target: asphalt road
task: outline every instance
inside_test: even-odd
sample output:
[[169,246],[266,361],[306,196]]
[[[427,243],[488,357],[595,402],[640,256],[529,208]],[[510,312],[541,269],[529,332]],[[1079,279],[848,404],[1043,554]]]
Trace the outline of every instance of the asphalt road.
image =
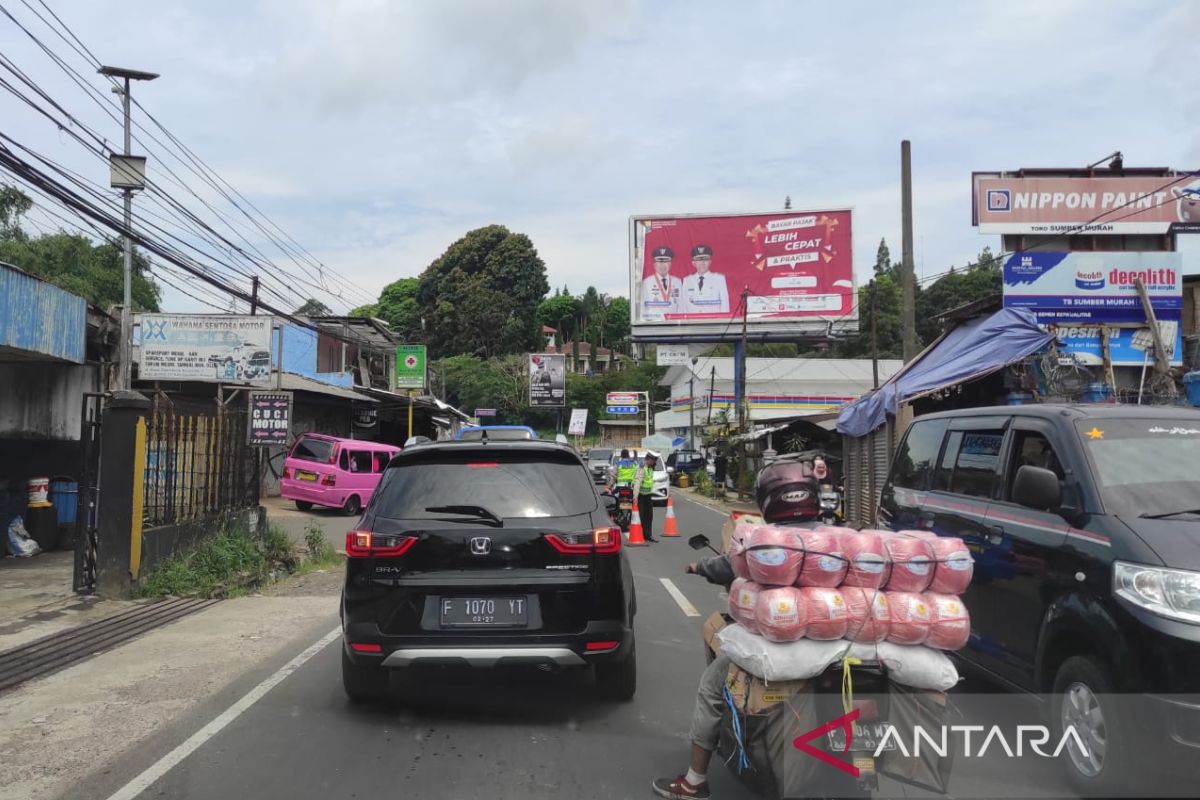
[[[637,624],[639,688],[634,702],[616,705],[596,700],[587,673],[424,673],[388,704],[366,710],[347,703],[340,684],[339,641],[333,638],[222,728],[201,730],[225,709],[212,709],[174,726],[173,739],[113,766],[98,785],[80,788],[79,797],[222,799],[248,797],[282,800],[411,796],[426,798],[647,798],[651,779],[684,771],[688,759],[687,735],[697,679],[704,666],[700,630],[704,617],[725,605],[719,590],[682,570],[696,556],[686,543],[687,536],[702,532],[718,543],[723,514],[681,498],[675,505],[683,537],[629,550],[639,598]],[[1068,796],[1054,764],[1020,763],[990,757],[957,762],[950,791],[957,797]],[[119,795],[113,793],[190,735],[204,742],[164,772]],[[709,775],[714,798],[751,797],[716,759]],[[671,580],[700,615],[689,617],[661,581]],[[881,796],[930,796],[923,792],[885,781]],[[1010,698],[1004,702],[1015,718],[1032,712],[1028,704]],[[957,725],[977,720],[969,703],[959,704]],[[321,639],[319,631],[296,643],[297,655]],[[338,626],[332,603],[328,631]]]

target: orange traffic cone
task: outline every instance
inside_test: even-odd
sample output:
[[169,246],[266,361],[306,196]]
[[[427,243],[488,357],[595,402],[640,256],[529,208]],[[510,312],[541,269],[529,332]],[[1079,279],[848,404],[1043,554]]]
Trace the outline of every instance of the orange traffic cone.
[[630,546],[646,546],[647,544],[644,538],[642,525],[639,512],[635,505],[632,514],[632,518],[630,526],[629,538],[626,544]]
[[666,514],[663,533],[663,537],[679,537],[680,535],[678,530],[676,518],[673,506],[673,499],[668,495]]

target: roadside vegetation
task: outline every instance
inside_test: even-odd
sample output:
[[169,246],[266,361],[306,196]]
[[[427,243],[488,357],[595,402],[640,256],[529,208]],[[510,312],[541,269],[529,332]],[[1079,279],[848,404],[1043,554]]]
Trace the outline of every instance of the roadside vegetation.
[[271,526],[261,535],[227,530],[205,540],[192,549],[176,554],[144,575],[139,582],[138,595],[145,598],[176,596],[215,598],[237,597],[294,574],[304,574],[338,565],[342,558],[326,540],[319,524],[311,521],[306,528],[303,547],[294,546],[281,528]]

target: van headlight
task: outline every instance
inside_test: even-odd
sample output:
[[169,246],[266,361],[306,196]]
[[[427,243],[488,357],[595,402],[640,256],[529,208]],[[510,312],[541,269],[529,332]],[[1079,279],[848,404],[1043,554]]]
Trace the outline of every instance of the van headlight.
[[1118,561],[1114,563],[1113,584],[1116,595],[1146,610],[1167,618],[1189,623],[1200,624],[1200,573],[1196,572],[1135,564]]

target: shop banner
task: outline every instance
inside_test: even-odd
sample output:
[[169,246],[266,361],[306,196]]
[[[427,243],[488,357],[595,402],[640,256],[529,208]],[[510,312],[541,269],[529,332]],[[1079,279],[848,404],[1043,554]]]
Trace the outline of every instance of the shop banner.
[[631,281],[633,292],[632,313],[634,326],[705,325],[717,331],[742,318],[741,292],[748,288],[747,318],[759,331],[775,327],[784,330],[799,320],[843,320],[855,318],[851,215],[848,209],[731,216],[634,218]]
[[138,318],[140,330],[138,360],[138,376],[140,380],[161,380],[223,382],[241,382],[266,385],[272,377],[272,316],[142,314]]
[[690,364],[690,353],[688,345],[669,345],[659,344],[657,347],[656,360],[657,366],[686,366]]
[[424,389],[426,380],[426,345],[415,345],[403,344],[397,346],[396,365],[396,389],[420,390]]
[[[1154,359],[1152,335],[1149,326],[1140,328],[1107,327],[1111,362],[1115,366],[1141,366],[1147,362],[1153,364]],[[1099,366],[1103,364],[1101,331],[1104,326],[1089,326],[1063,325],[1054,329],[1060,349],[1073,355],[1078,363],[1088,366]],[[1170,363],[1176,366],[1182,365],[1183,341],[1181,324],[1175,320],[1159,320],[1159,326]]]
[[1177,173],[1169,176],[1077,177],[1003,177],[993,174],[974,174],[973,221],[982,234],[1158,234],[1200,231],[1200,179],[1193,173]]
[[1071,323],[1144,322],[1146,318],[1135,285],[1135,279],[1141,279],[1157,315],[1170,319],[1179,319],[1182,307],[1182,256],[1176,252],[1030,252],[1017,252],[1005,260],[1003,267],[1004,306],[1031,309],[1042,322]]
[[565,407],[566,383],[566,356],[562,354],[529,354],[530,385],[530,399],[529,403],[531,407]]
[[249,395],[249,445],[285,447],[290,437],[292,411],[292,393],[276,391],[251,391]]

